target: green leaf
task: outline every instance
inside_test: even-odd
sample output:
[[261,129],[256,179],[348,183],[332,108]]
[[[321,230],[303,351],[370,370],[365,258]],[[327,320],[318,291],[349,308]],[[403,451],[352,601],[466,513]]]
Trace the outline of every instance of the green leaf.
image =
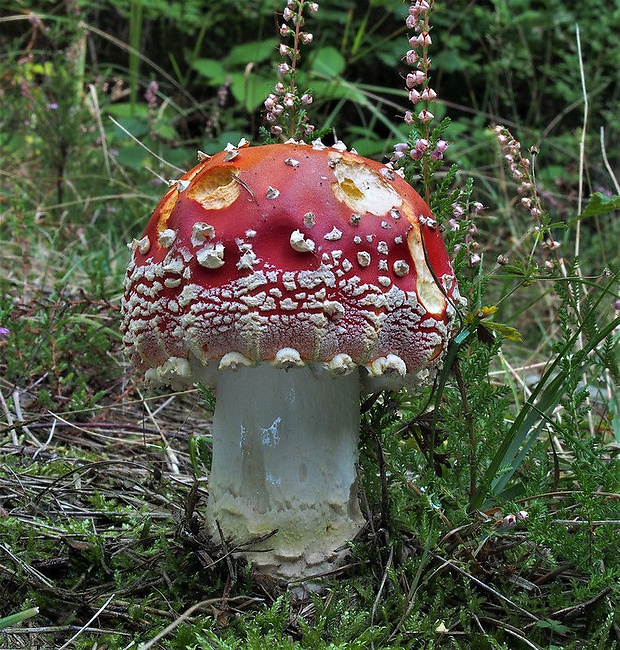
[[176,130],[170,123],[162,121],[157,121],[153,127],[153,131],[160,137],[166,140],[170,140],[171,141],[177,139],[177,134]]
[[[115,121],[119,124],[136,138],[140,138],[148,134],[149,128],[147,121],[139,117],[123,117]],[[130,137],[116,124],[114,126],[114,135],[121,140],[126,140]]]
[[540,628],[553,630],[554,632],[559,633],[565,634],[571,632],[570,628],[566,626],[559,622],[552,619],[547,619],[543,620],[540,620],[535,623],[536,626]]
[[620,210],[620,195],[615,195],[610,197],[598,192],[591,195],[588,205],[580,215],[571,221],[571,224],[579,220],[606,213]]
[[144,149],[136,144],[131,143],[118,149],[116,160],[123,166],[129,167],[136,170],[143,170],[145,161],[149,155]]
[[253,62],[260,62],[269,59],[275,52],[278,46],[278,39],[268,39],[261,41],[255,41],[238,45],[233,48],[223,62],[226,68],[242,65]]
[[39,612],[39,608],[35,607],[23,611],[0,619],[0,630],[10,626],[12,626],[34,616],[36,616]]
[[318,50],[314,59],[312,69],[319,74],[331,78],[337,77],[339,75],[344,71],[346,64],[345,60],[335,47],[323,47]]
[[521,334],[514,328],[510,326],[504,324],[491,321],[484,321],[479,324],[489,330],[493,331],[499,334],[503,337],[510,340],[519,342],[523,340]]
[[214,85],[218,85],[224,82],[226,78],[226,70],[219,60],[204,58],[199,58],[191,62],[191,67],[201,75],[210,80]]
[[132,105],[128,103],[116,103],[106,107],[105,112],[117,117],[130,117],[148,116],[148,105],[145,103],[139,103]]
[[384,141],[381,141],[374,138],[361,138],[352,141],[350,146],[356,150],[361,156],[370,157],[383,153],[385,146]]
[[238,72],[231,75],[231,91],[236,100],[243,105],[246,110],[251,112],[258,108],[265,99],[273,87],[274,83],[272,78],[263,77],[251,73],[247,74]]

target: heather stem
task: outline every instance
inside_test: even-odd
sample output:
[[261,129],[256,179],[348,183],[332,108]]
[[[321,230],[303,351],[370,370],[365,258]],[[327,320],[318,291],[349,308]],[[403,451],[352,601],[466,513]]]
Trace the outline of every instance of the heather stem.
[[[428,155],[425,155],[423,159],[423,177],[426,203],[430,204],[430,185],[431,177],[429,167],[429,160]],[[428,56],[428,46],[424,44],[423,49],[424,72],[425,70],[426,78],[424,84],[425,89],[429,87],[428,71],[430,66]],[[424,138],[429,140],[430,132],[430,122],[424,122]],[[424,31],[429,32],[429,17],[427,12],[424,19]],[[425,103],[425,108],[428,109],[430,102],[428,99]]]
[[[298,6],[296,19],[294,19],[295,29],[294,36],[293,51],[290,75],[291,79],[290,84],[290,93],[295,97],[295,84],[296,64],[299,57],[299,43],[301,28],[303,24],[303,18],[304,0],[301,0]],[[296,123],[295,118],[295,110],[294,106],[291,110],[290,129],[290,137],[295,137],[295,127]]]

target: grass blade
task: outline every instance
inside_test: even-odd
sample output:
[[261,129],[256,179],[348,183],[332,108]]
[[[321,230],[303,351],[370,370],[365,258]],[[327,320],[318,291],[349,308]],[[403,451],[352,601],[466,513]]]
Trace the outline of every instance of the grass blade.
[[33,608],[30,608],[9,616],[0,619],[0,630],[10,627],[39,614],[39,610],[38,606]]
[[[587,361],[589,354],[620,325],[620,316],[609,323],[587,342],[577,353],[573,353],[577,341],[584,328],[581,326],[566,343],[547,370],[526,402],[521,409],[502,444],[493,458],[483,477],[482,486],[490,486],[491,493],[496,496],[502,492],[536,441],[547,417],[549,417],[563,395],[565,383],[572,373],[580,372]],[[608,295],[608,289],[617,279],[617,273],[608,286],[585,316],[583,322],[594,318],[595,311],[603,298]],[[472,497],[470,504],[470,511],[482,508],[485,496],[483,490],[479,490]],[[569,358],[574,362],[567,368],[558,370],[562,361]],[[504,472],[499,470],[507,467]]]

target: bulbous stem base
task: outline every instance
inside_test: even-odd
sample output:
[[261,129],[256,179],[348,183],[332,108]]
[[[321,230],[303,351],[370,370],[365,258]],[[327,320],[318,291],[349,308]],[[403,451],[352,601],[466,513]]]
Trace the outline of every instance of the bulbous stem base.
[[359,532],[364,522],[357,499],[356,465],[358,457],[360,380],[358,370],[344,377],[333,377],[317,363],[285,370],[263,363],[256,367],[222,372],[218,377],[213,429],[213,460],[209,483],[208,520],[213,531],[218,521],[224,535],[239,543],[244,543],[277,529],[277,533],[265,541],[245,546],[241,554],[252,562],[255,570],[279,580],[296,580],[334,568],[343,557],[342,549]]

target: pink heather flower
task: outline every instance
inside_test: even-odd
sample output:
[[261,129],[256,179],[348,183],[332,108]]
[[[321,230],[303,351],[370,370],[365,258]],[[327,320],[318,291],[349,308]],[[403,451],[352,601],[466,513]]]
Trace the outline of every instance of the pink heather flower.
[[278,71],[281,75],[285,75],[289,73],[290,71],[290,66],[286,63],[282,63],[278,65]]
[[420,70],[416,70],[407,75],[407,85],[410,87],[416,85],[422,84],[425,80],[426,76],[424,72]]
[[289,7],[286,7],[283,12],[283,16],[284,20],[288,22],[293,16],[293,13]]
[[424,109],[418,114],[418,118],[419,118],[421,122],[426,123],[431,121],[434,117],[434,116],[431,112],[426,109]]
[[412,149],[410,153],[410,157],[414,160],[419,160],[422,158],[423,152],[418,149]]
[[310,93],[306,93],[302,95],[301,100],[304,105],[308,105],[312,103],[313,101],[313,97]]
[[419,34],[409,39],[409,42],[413,48],[417,45],[425,47],[425,46],[429,46],[433,43],[430,34],[427,32],[422,32]]
[[413,50],[409,50],[406,54],[406,61],[408,65],[413,65],[417,62],[418,58],[418,57],[417,53]]
[[159,87],[157,82],[153,80],[149,84],[145,92],[144,96],[148,103],[149,109],[154,110],[157,105],[157,94]]
[[616,311],[620,311],[620,298],[616,298],[614,302],[614,308]]
[[441,139],[437,141],[436,146],[436,150],[442,153],[443,153],[448,149],[449,145],[445,140]]
[[28,20],[30,24],[37,28],[42,27],[43,24],[41,18],[36,14],[32,12],[31,11],[28,15]]
[[516,516],[513,514],[509,514],[504,517],[502,521],[503,525],[510,528],[515,526],[517,522]]
[[404,116],[404,122],[408,125],[409,125],[413,124],[414,120],[413,113],[410,111],[406,111],[405,115]]
[[478,202],[474,202],[472,205],[472,208],[475,213],[480,213],[483,209],[484,211],[484,206],[482,203]]
[[517,514],[516,516],[519,521],[524,521],[529,517],[529,513],[528,512],[524,510],[520,510]]
[[420,92],[414,89],[410,91],[408,96],[411,103],[416,104],[420,101]]
[[313,40],[313,34],[311,33],[304,33],[302,37],[302,43],[305,45],[310,44]]
[[437,161],[443,159],[443,153],[439,151],[435,148],[431,153],[431,159],[435,161]]
[[278,125],[275,125],[271,127],[271,133],[275,135],[281,135],[283,131],[282,127]]
[[408,29],[414,29],[415,26],[416,28],[417,22],[417,17],[413,15],[409,15],[406,19],[406,25]]
[[227,82],[218,89],[217,93],[219,104],[220,106],[225,107],[228,96],[229,90],[229,86]]
[[279,47],[279,52],[281,56],[286,56],[290,51],[290,47],[284,44],[280,44]]
[[305,128],[305,135],[309,135],[315,130],[315,126],[310,124],[307,124]]
[[448,224],[449,226],[451,231],[456,231],[460,229],[460,226],[456,219],[453,218],[448,220]]
[[430,3],[425,0],[417,0],[415,4],[409,7],[409,13],[412,15],[417,15],[425,13],[430,9]]
[[280,28],[280,32],[281,36],[285,37],[289,35],[293,31],[284,23],[283,23]]
[[452,211],[455,218],[460,218],[462,217],[464,213],[464,209],[461,205],[457,203],[453,203],[452,206]]
[[415,147],[417,151],[423,152],[427,151],[430,145],[429,144],[428,140],[427,140],[423,138],[420,138],[416,140]]
[[275,91],[277,95],[280,95],[284,93],[285,91],[285,86],[280,82],[278,82],[275,87]]
[[0,327],[0,339],[8,337],[10,335],[10,331],[9,329],[4,327]]
[[288,95],[284,97],[283,103],[286,108],[293,108],[294,106],[294,97],[291,95],[286,94]]
[[319,4],[317,3],[310,3],[309,7],[312,14],[317,12],[319,8]]
[[423,100],[430,101],[434,100],[437,96],[436,92],[431,88],[425,88],[422,92],[421,97]]
[[394,144],[394,153],[392,159],[395,161],[404,158],[407,153],[410,153],[410,148],[408,143],[404,142]]
[[274,94],[270,94],[264,102],[264,105],[267,110],[272,110],[275,105],[275,101],[276,97]]

